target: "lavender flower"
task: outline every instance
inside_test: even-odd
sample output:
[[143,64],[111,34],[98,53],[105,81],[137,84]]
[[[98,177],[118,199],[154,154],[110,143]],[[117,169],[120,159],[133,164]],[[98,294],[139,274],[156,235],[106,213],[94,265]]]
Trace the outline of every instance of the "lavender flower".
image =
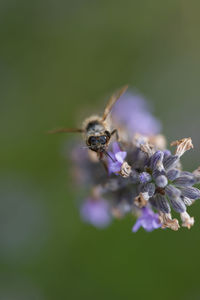
[[148,106],[146,101],[139,95],[134,93],[125,93],[118,101],[115,105],[112,111],[112,118],[117,127],[125,127],[128,132],[132,135],[135,133],[139,133],[143,135],[150,136],[157,134],[161,131],[161,124],[150,112],[149,106]]
[[117,175],[120,171],[125,159],[127,155],[127,152],[121,150],[118,143],[116,142],[114,142],[112,148],[113,151],[111,152],[109,152],[109,154],[111,157],[112,158],[108,157],[108,172],[109,174],[114,173]]
[[157,136],[151,136],[160,132],[160,124],[150,113],[146,104],[140,97],[126,94],[116,104],[113,109],[111,117],[118,130],[120,143],[115,141],[110,143],[107,156],[103,156],[100,162],[95,152],[86,149],[81,156],[81,148],[77,146],[72,150],[73,170],[74,174],[80,189],[90,195],[81,205],[81,215],[84,221],[101,228],[108,226],[113,218],[121,218],[126,216],[127,214],[140,215],[132,229],[135,233],[141,226],[147,231],[151,231],[158,228],[169,228],[177,231],[180,227],[179,220],[173,217],[173,211],[178,212],[183,227],[191,228],[194,223],[194,218],[189,215],[187,211],[188,207],[200,198],[200,190],[193,185],[200,182],[200,167],[192,173],[187,171],[182,171],[181,160],[182,155],[193,147],[191,138],[185,138],[174,142],[170,145],[177,146],[174,155],[167,149],[163,148],[163,139],[161,135]]
[[133,232],[139,231],[137,230],[141,227],[143,227],[146,231],[150,232],[161,227],[161,223],[160,223],[158,214],[154,213],[150,208],[146,207],[145,207],[141,209],[141,215],[136,222],[132,229]]
[[[111,176],[109,180],[103,167],[99,168],[99,161],[93,161],[92,156],[85,157],[84,164],[88,166],[85,174],[91,173],[89,177],[91,182],[93,182],[92,189],[92,193],[95,197],[88,198],[86,202],[82,205],[81,214],[85,221],[97,227],[105,227],[110,223],[112,214],[115,217],[123,217],[128,213],[132,212],[137,214],[138,210],[141,211],[141,215],[132,230],[136,232],[141,225],[146,231],[151,231],[162,226],[162,228],[170,228],[173,230],[178,230],[180,226],[178,220],[171,217],[172,209],[180,214],[182,222],[182,226],[189,228],[194,224],[194,220],[187,212],[187,207],[194,203],[200,196],[200,190],[193,186],[197,181],[197,174],[180,170],[180,157],[192,146],[191,141],[184,139],[177,143],[177,148],[175,156],[166,150],[157,150],[144,139],[140,139],[140,143],[130,145],[122,145],[128,151],[122,151],[118,143],[114,142],[112,146],[112,151],[109,152],[110,158],[105,158],[104,164],[107,164],[108,172]],[[126,164],[125,157],[130,164],[129,166],[131,171],[124,177],[124,165]],[[155,214],[151,209],[151,207],[157,210],[158,214]],[[137,160],[131,160],[131,157],[137,157]],[[82,173],[84,177],[84,172],[81,166]],[[109,204],[105,199],[109,199]]]
[[110,224],[111,220],[111,216],[109,210],[109,206],[107,202],[103,199],[96,199],[88,198],[83,204],[81,208],[81,215],[84,221],[91,224],[96,227],[101,228],[107,227]]
[[[196,199],[200,198],[200,193],[199,189],[192,187],[195,182],[194,174],[187,172],[181,172],[179,169],[180,158],[184,153],[186,151],[193,147],[191,143],[191,139],[182,139],[180,142],[176,141],[177,148],[175,156],[168,154],[166,157],[162,151],[156,151],[152,156],[150,153],[149,162],[147,162],[147,168],[149,165],[149,171],[152,175],[152,181],[155,185],[155,192],[153,196],[147,197],[147,193],[143,192],[141,196],[145,196],[156,209],[160,212],[162,216],[163,226],[168,227],[174,230],[178,230],[179,226],[177,219],[173,222],[170,213],[171,211],[169,203],[175,211],[181,214],[186,213],[186,206]],[[136,196],[135,201],[138,205],[138,199]],[[186,226],[184,218],[184,226]],[[144,191],[144,185],[143,188]]]

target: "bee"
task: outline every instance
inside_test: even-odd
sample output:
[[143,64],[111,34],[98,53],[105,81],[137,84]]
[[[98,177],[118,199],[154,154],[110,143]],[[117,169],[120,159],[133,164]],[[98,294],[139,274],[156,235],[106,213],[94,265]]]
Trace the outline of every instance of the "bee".
[[82,125],[82,128],[64,128],[56,130],[51,131],[48,133],[66,133],[64,132],[83,133],[83,138],[86,143],[87,148],[97,153],[98,157],[101,159],[103,156],[103,154],[110,156],[107,151],[112,136],[115,135],[118,140],[118,134],[117,129],[113,129],[108,119],[108,117],[114,105],[119,98],[124,94],[128,87],[127,85],[119,90],[110,97],[106,106],[102,117],[95,115],[85,119]]

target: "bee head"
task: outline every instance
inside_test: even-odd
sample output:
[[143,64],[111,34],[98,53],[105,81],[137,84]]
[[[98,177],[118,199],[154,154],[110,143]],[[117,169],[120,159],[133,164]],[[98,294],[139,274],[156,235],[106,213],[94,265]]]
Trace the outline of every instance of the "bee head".
[[98,136],[90,136],[87,141],[87,144],[90,150],[91,149],[93,151],[97,152],[101,152],[105,151],[105,150],[107,147],[108,143],[110,139],[110,134],[107,130],[105,133],[105,134]]

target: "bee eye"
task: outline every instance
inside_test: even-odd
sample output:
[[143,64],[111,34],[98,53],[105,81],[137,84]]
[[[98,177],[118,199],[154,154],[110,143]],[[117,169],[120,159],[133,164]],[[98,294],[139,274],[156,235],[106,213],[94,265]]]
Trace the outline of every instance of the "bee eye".
[[109,138],[111,137],[111,135],[109,131],[105,131],[106,136]]
[[96,137],[93,136],[88,139],[88,144],[92,145],[96,145],[97,140]]
[[107,137],[105,136],[100,136],[99,139],[100,144],[106,144],[107,140]]

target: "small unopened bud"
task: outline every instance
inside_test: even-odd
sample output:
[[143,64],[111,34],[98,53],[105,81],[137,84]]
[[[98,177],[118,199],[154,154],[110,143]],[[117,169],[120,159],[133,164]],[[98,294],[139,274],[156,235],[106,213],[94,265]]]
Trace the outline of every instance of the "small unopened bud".
[[177,186],[181,186],[179,187],[183,186],[187,187],[188,186],[193,186],[195,184],[195,180],[193,175],[191,173],[191,177],[190,175],[182,176],[181,176],[176,179],[175,179],[173,183]]
[[175,199],[179,197],[180,197],[181,193],[181,191],[172,185],[168,185],[165,189],[165,191],[167,195],[170,199]]
[[171,169],[171,170],[167,172],[167,178],[172,181],[174,181],[178,176],[179,178],[180,173],[181,172],[177,169]]
[[185,212],[186,211],[186,207],[184,202],[183,201],[180,197],[176,198],[170,198],[170,201],[173,208],[176,212],[181,213]]
[[162,170],[163,168],[162,162],[163,162],[164,153],[160,151],[157,151],[152,155],[151,160],[151,169],[155,169],[155,168],[160,170],[160,166],[162,166]]
[[179,158],[178,155],[171,155],[167,157],[164,159],[164,160],[163,164],[166,171],[167,171],[177,166],[178,162],[179,162]]
[[146,190],[148,193],[149,197],[152,197],[154,195],[155,189],[155,184],[153,183],[150,183],[146,184]]
[[155,179],[155,181],[156,185],[161,188],[164,188],[168,183],[167,177],[165,175],[161,175],[159,176]]
[[171,209],[170,210],[170,206],[165,196],[162,195],[158,193],[159,194],[156,194],[155,198],[156,204],[158,208],[161,212],[166,214],[169,213],[170,213]]
[[200,190],[194,187],[180,187],[181,191],[182,191],[182,195],[185,197],[187,197],[191,199],[196,200],[200,198]]
[[152,179],[150,174],[146,172],[141,172],[143,173],[139,174],[138,178],[139,178],[140,183],[147,183],[151,181]]

